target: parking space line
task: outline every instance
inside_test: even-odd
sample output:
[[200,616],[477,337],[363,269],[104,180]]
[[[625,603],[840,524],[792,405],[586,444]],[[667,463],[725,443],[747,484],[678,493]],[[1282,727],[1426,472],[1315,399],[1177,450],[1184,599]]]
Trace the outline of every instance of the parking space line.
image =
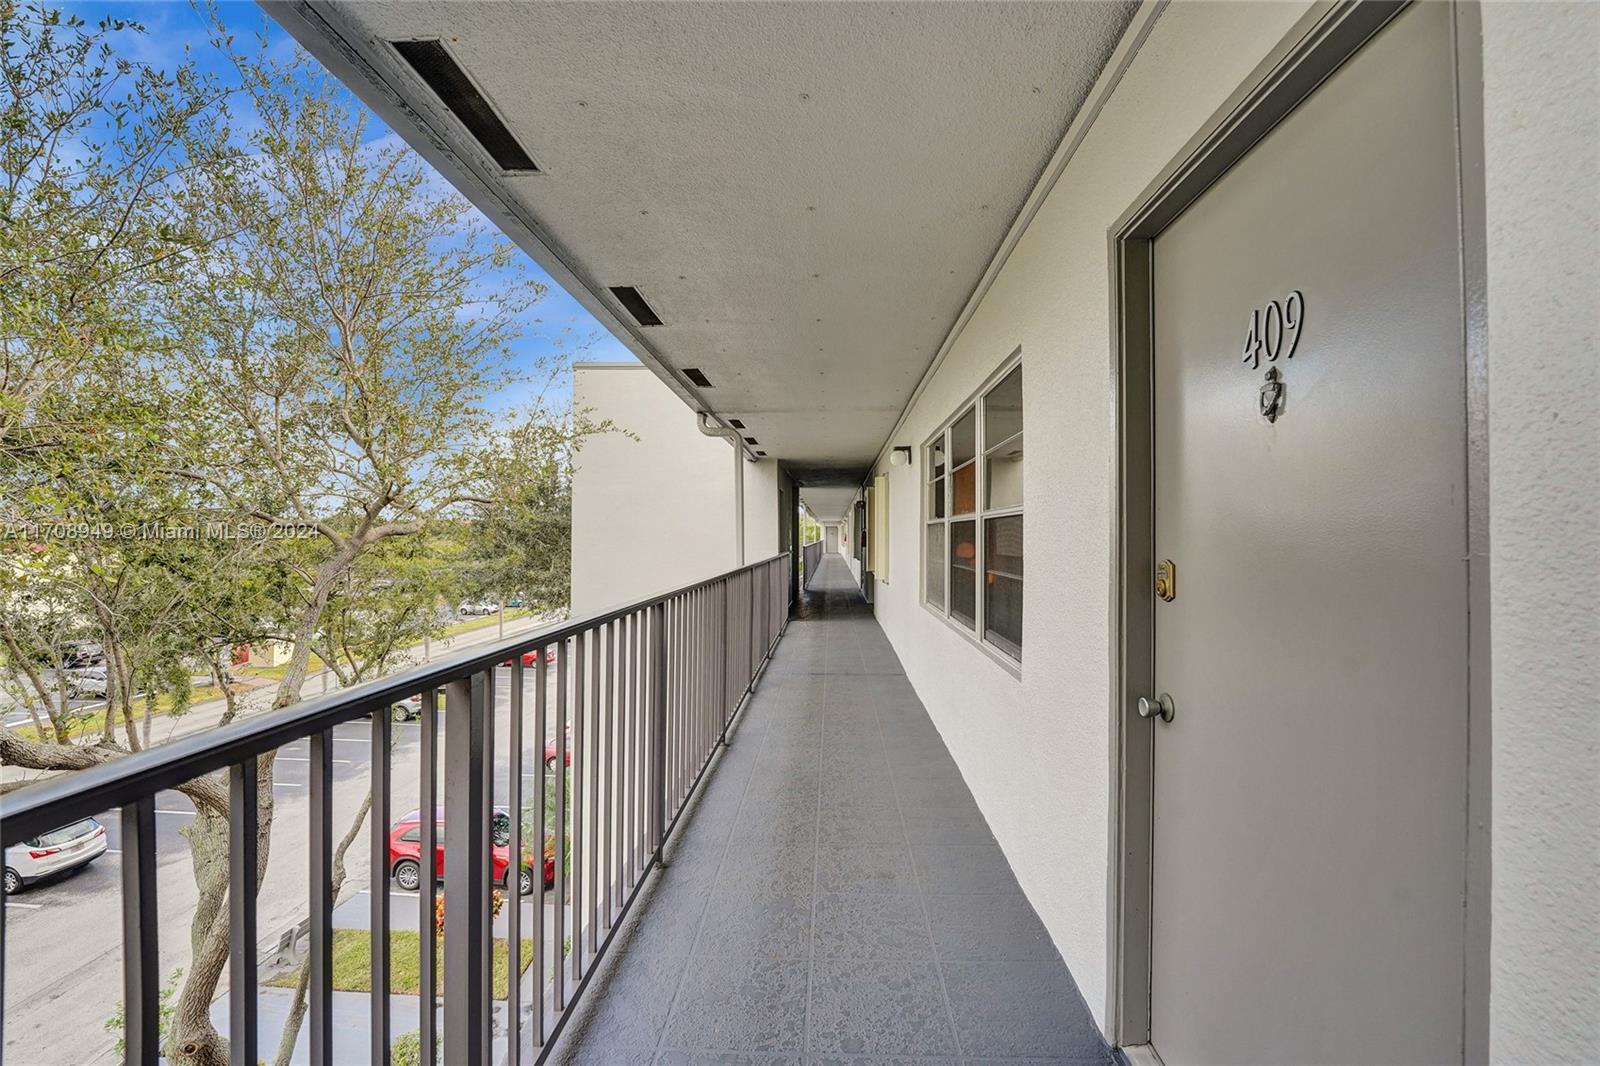
[[[307,763],[311,761],[309,757],[295,756],[285,756],[281,755],[277,757],[277,761]],[[353,761],[348,759],[332,759],[333,765],[354,765]]]
[[158,815],[188,816],[194,814],[195,810],[183,810],[161,809],[157,808],[154,812]]
[[[371,745],[371,737],[341,736],[336,734],[332,739],[337,743],[355,743]],[[297,741],[280,747],[278,758],[289,758],[283,753],[305,751],[306,747],[303,741]]]
[[19,908],[35,910],[43,909],[44,904],[22,902],[12,899],[8,899],[4,905],[6,909],[15,908]]

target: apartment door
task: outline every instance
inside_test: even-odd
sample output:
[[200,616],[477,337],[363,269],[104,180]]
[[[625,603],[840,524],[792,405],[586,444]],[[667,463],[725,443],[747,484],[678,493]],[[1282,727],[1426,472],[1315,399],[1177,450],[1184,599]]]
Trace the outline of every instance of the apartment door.
[[1448,5],[1416,4],[1380,31],[1160,234],[1153,245],[1154,553],[1159,566],[1154,609],[1155,693],[1170,694],[1171,721],[1154,720],[1151,970],[1151,1042],[1166,1063],[1436,1063],[1462,1060],[1467,718],[1466,419],[1451,25]]
[[834,525],[824,525],[824,551],[829,554],[837,553],[839,549],[838,536],[838,526]]
[[863,500],[858,500],[854,506],[854,521],[852,527],[856,532],[855,556],[864,579],[867,566],[868,534],[867,525],[867,503]]

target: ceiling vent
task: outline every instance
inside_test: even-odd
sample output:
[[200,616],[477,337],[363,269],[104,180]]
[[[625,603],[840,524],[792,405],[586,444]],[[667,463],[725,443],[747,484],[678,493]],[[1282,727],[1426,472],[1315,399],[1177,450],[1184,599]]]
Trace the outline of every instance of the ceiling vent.
[[642,326],[659,326],[664,322],[635,287],[629,286],[610,287],[610,292],[637,322]]
[[697,368],[687,368],[682,371],[685,377],[689,379],[693,384],[701,388],[708,388],[713,387],[704,373]]
[[766,457],[767,453],[763,450],[757,450],[755,453],[757,457]]
[[746,436],[744,439],[746,443],[752,446],[758,445],[759,442],[754,438],[750,436]]
[[432,90],[500,168],[508,172],[539,173],[538,167],[440,40],[405,40],[391,42],[397,53]]
[[730,427],[741,430],[745,428],[744,423],[738,419],[729,419],[728,424]]

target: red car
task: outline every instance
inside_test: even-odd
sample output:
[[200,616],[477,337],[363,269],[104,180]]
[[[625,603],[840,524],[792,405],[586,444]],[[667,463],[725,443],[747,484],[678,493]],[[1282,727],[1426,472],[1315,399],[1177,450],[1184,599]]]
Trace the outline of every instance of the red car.
[[[413,811],[394,822],[389,835],[389,861],[390,873],[398,887],[407,891],[417,890],[421,877],[420,811]],[[508,888],[509,848],[507,844],[498,843],[493,846],[492,877],[501,887]],[[434,862],[435,878],[443,878],[445,869],[444,838],[445,825],[443,807],[436,812],[436,852]],[[544,847],[543,866],[543,884],[547,889],[554,885],[554,839],[552,834],[547,834]],[[527,895],[533,892],[531,850],[525,850],[518,885],[519,894]],[[509,810],[496,806],[496,836],[501,837],[509,828]]]
[[[536,667],[538,656],[537,650],[531,650],[523,653],[521,657],[523,666],[527,668]],[[553,646],[545,649],[545,663],[552,665],[556,662],[556,650]],[[509,666],[513,665],[512,660],[508,659],[500,665]]]
[[[544,763],[548,769],[553,769],[556,759],[556,738],[551,738],[545,746],[544,755]],[[570,768],[572,761],[572,746],[571,727],[569,723],[565,730],[564,765]]]

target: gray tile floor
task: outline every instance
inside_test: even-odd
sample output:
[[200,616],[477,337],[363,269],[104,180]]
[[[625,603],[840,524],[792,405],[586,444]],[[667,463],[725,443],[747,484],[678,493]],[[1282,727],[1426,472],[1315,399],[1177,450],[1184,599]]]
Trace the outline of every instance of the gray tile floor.
[[827,556],[722,757],[668,849],[670,865],[647,885],[551,1058],[556,1063],[775,1064],[1108,1063],[1112,1060],[1071,977],[1021,890],[951,758],[839,556]]

